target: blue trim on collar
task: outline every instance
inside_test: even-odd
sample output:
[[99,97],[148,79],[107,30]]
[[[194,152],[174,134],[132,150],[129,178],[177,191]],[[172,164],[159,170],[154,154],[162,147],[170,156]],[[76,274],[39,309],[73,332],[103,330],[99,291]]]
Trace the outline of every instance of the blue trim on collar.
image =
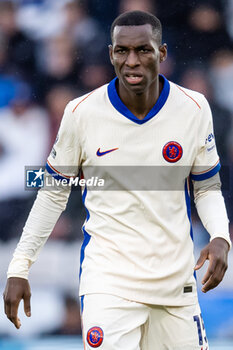
[[108,88],[108,95],[111,103],[115,108],[115,109],[129,119],[138,124],[143,124],[149,120],[157,114],[161,109],[164,105],[167,100],[170,90],[170,86],[169,82],[163,75],[159,75],[159,78],[163,80],[164,81],[164,85],[161,93],[158,99],[155,104],[149,112],[145,117],[145,118],[141,120],[136,117],[125,105],[121,100],[117,92],[116,87],[116,82],[118,78],[117,77],[115,78],[109,83]]

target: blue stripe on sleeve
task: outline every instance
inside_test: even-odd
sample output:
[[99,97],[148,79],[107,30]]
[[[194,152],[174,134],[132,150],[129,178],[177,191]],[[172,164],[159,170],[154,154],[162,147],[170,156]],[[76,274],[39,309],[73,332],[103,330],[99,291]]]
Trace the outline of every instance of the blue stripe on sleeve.
[[68,183],[69,179],[69,178],[66,177],[61,175],[62,174],[59,174],[50,167],[48,163],[46,163],[46,169],[50,175],[51,175],[55,178],[59,180],[66,180]]
[[213,176],[218,173],[221,167],[220,161],[214,168],[204,173],[200,174],[192,174],[191,172],[191,179],[196,181],[200,181],[205,180]]

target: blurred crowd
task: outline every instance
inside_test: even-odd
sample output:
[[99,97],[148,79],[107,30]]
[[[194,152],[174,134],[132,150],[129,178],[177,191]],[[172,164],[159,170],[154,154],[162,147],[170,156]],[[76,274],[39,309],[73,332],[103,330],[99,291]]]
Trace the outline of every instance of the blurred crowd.
[[[213,112],[216,140],[222,164],[228,168],[223,171],[225,195],[230,218],[233,221],[232,191],[230,184],[230,167],[233,163],[233,49],[233,8],[232,1],[210,0],[188,1],[172,0],[134,0],[108,1],[90,0],[86,1],[76,0],[29,0],[9,1],[1,0],[0,5],[0,225],[1,229],[0,240],[7,241],[19,235],[34,198],[35,194],[24,189],[24,165],[43,165],[54,142],[65,107],[68,101],[106,83],[115,76],[108,57],[108,45],[110,41],[109,29],[112,21],[119,13],[137,9],[152,12],[161,19],[163,26],[163,39],[168,45],[169,51],[168,59],[162,65],[161,71],[169,79],[183,86],[203,93],[209,101]],[[70,240],[82,237],[80,228],[84,215],[80,198],[76,193],[71,199],[67,212],[62,216],[53,233],[53,237]]]
[[[36,194],[30,191],[24,191],[24,167],[28,165],[32,166],[44,165],[51,148],[55,140],[64,109],[68,101],[110,81],[115,75],[108,57],[109,32],[112,21],[120,13],[131,10],[142,10],[151,12],[160,18],[163,26],[163,41],[168,44],[168,59],[162,64],[161,71],[167,78],[185,87],[201,92],[207,97],[213,113],[216,141],[223,168],[222,177],[225,200],[233,231],[233,187],[232,183],[233,157],[233,0],[114,0],[110,1],[92,0],[20,0],[10,1],[0,0],[0,241],[7,242],[20,236],[25,221]],[[85,216],[79,194],[73,192],[66,211],[60,218],[50,239],[68,242],[82,239],[81,226]],[[202,231],[194,214],[194,222],[197,232]],[[72,300],[67,298],[67,308],[72,311]]]

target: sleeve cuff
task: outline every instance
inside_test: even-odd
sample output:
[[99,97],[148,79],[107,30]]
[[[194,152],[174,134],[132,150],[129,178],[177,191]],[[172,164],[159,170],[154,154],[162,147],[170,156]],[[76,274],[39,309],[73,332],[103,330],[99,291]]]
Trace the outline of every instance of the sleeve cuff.
[[18,277],[26,279],[28,279],[29,271],[29,269],[32,264],[28,258],[20,257],[13,257],[9,265],[7,273],[7,278],[14,277]]

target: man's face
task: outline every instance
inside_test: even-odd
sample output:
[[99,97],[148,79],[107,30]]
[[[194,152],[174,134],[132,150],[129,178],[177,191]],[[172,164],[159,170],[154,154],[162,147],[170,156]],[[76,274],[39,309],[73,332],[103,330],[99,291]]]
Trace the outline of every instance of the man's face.
[[110,59],[115,69],[116,75],[118,76],[120,85],[122,88],[134,93],[139,94],[146,92],[156,79],[159,72],[159,65],[166,57],[167,51],[166,44],[162,45],[158,44],[156,37],[152,30],[152,27],[149,23],[144,25],[136,26],[115,26],[113,34],[113,45],[109,47],[110,53]]

